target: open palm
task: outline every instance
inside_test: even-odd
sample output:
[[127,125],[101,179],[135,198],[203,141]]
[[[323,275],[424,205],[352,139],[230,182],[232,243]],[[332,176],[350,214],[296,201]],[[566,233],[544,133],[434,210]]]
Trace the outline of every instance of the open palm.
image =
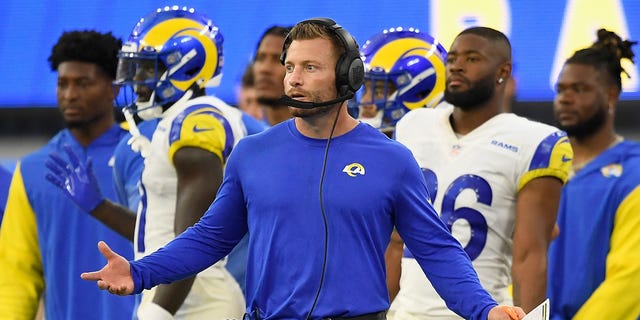
[[99,288],[103,290],[108,290],[110,293],[120,295],[128,295],[133,293],[134,285],[130,270],[130,265],[127,260],[110,249],[108,245],[103,241],[98,242],[98,248],[103,255],[107,258],[107,263],[101,270],[92,272],[86,272],[81,274],[81,278],[85,280],[96,281]]

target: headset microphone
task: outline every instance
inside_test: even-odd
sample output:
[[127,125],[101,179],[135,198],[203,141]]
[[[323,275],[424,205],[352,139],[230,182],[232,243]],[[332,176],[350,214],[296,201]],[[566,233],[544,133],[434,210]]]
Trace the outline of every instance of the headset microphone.
[[355,95],[349,91],[347,94],[328,101],[322,102],[305,102],[294,99],[286,95],[282,95],[278,101],[280,104],[297,108],[310,109],[332,105],[341,102],[351,99]]

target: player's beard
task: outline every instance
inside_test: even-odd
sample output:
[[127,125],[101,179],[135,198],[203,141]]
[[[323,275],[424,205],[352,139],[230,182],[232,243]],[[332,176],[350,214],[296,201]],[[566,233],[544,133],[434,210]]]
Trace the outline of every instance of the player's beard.
[[444,97],[445,101],[465,111],[470,111],[475,109],[490,100],[494,92],[494,75],[489,75],[470,85],[468,90],[459,92],[452,92],[447,88],[445,88]]
[[[319,107],[315,107],[310,109],[299,108],[293,107],[289,107],[290,114],[294,117],[307,118],[319,116],[327,113],[333,109],[336,105],[340,105],[344,102],[338,102],[338,103],[326,106]],[[325,99],[321,98],[318,94],[311,92],[306,93],[310,98],[311,102],[316,103],[322,103],[322,102],[334,99],[335,98]]]
[[84,129],[90,127],[106,116],[103,114],[99,114],[87,119],[81,120],[73,120],[65,121],[66,127],[69,129]]
[[293,107],[289,107],[289,111],[293,117],[308,118],[317,116],[329,113],[335,106],[340,104],[343,102],[340,102],[333,105],[318,107],[317,107],[310,109],[297,108]]
[[566,132],[568,136],[573,137],[579,140],[585,138],[590,137],[601,129],[604,125],[606,121],[607,115],[607,108],[606,104],[601,104],[597,109],[597,111],[589,118],[583,121],[578,122],[572,125],[568,125],[564,126],[558,123],[558,127],[562,130]]

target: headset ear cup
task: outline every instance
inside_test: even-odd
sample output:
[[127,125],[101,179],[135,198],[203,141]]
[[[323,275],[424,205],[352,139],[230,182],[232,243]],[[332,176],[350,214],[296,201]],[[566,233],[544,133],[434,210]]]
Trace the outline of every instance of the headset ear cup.
[[341,41],[344,46],[345,51],[339,59],[336,66],[336,85],[340,96],[343,96],[354,93],[360,88],[364,80],[364,67],[362,59],[361,59],[358,45],[354,38],[344,29],[338,25],[334,25],[332,29]]
[[343,54],[338,60],[336,65],[335,74],[336,78],[335,81],[339,96],[346,95],[350,89],[350,86],[348,80],[348,74],[349,70],[346,68],[345,61],[345,55]]
[[357,57],[351,61],[349,68],[348,77],[348,81],[350,89],[354,93],[359,90],[362,85],[364,81],[364,68],[363,61],[358,57]]

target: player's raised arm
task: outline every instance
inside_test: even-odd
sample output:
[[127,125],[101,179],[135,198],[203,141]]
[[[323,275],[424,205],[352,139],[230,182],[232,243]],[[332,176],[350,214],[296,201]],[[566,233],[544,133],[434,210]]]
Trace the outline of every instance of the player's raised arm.
[[128,295],[133,293],[134,285],[130,270],[130,263],[124,258],[110,249],[108,245],[101,240],[98,244],[98,248],[103,255],[107,258],[107,263],[101,270],[92,272],[86,272],[81,274],[81,279],[96,281],[99,288],[103,290],[108,290],[110,293],[120,295]]

